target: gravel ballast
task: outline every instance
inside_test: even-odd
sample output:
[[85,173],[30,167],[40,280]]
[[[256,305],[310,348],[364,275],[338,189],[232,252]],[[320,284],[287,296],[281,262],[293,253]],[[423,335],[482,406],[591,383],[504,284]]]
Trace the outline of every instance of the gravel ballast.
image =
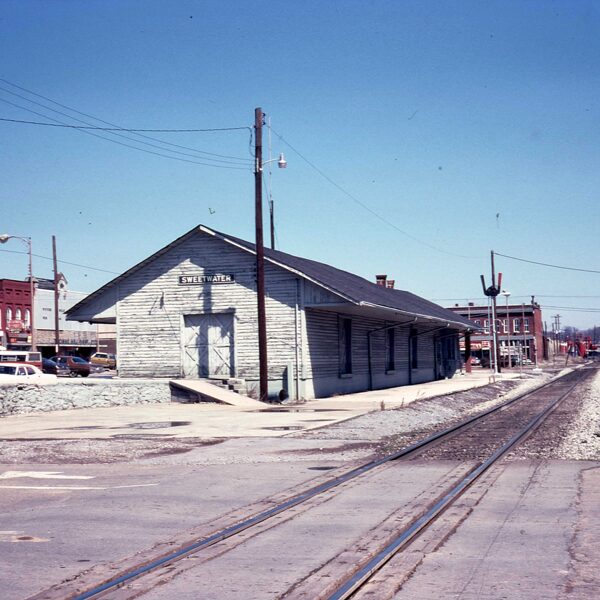
[[[279,438],[247,438],[226,440],[204,440],[200,438],[174,438],[166,436],[131,436],[109,439],[33,440],[0,440],[0,463],[9,464],[117,463],[134,462],[152,464],[215,464],[269,462],[324,459],[344,463],[363,460],[371,456],[395,451],[428,434],[514,397],[551,379],[551,375],[544,374],[516,380],[501,380],[486,386],[433,398],[423,398],[397,409],[375,411],[361,416],[316,429],[294,432]],[[598,428],[600,383],[597,375],[585,392],[585,410],[569,430],[569,436],[556,452],[558,457],[582,459],[600,455],[600,438],[593,435]],[[583,445],[578,442],[580,428],[593,443]],[[548,456],[545,450],[541,454]]]

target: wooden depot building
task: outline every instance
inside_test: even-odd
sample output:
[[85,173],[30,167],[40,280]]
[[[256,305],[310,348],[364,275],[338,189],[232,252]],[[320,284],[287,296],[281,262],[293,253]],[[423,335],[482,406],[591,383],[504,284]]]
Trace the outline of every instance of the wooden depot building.
[[[407,291],[395,290],[325,264],[265,248],[265,279],[268,349],[269,397],[311,398],[419,383],[452,376],[460,366],[459,337],[471,331],[473,322]],[[243,379],[248,390],[257,390],[259,377],[255,245],[200,225],[94,292],[67,311],[70,320],[117,324],[118,374],[122,377]]]

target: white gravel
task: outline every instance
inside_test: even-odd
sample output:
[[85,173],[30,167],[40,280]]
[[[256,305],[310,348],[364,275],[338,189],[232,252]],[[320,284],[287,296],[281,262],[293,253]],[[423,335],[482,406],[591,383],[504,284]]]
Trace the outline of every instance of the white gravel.
[[365,415],[320,429],[292,434],[287,437],[372,441],[378,441],[385,437],[423,430],[480,412],[540,385],[551,378],[548,374],[520,380],[501,380],[495,384],[455,393],[450,395],[416,401],[403,408],[369,413]]
[[574,418],[566,434],[556,451],[556,458],[576,460],[600,460],[600,370],[583,388],[583,401],[581,411]]

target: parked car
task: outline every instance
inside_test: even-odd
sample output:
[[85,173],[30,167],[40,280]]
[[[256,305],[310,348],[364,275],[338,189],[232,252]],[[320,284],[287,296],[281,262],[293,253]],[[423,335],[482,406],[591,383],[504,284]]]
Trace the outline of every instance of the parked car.
[[481,364],[481,362],[480,358],[472,355],[471,358],[471,365],[476,366]]
[[89,361],[91,365],[95,365],[103,367],[109,369],[116,369],[116,355],[112,354],[100,352],[96,352],[91,356]]
[[80,357],[74,356],[56,356],[51,359],[59,365],[67,369],[68,375],[72,377],[76,377],[78,376],[85,377],[89,376],[91,369],[89,363]]
[[0,362],[0,384],[20,384],[24,383],[43,384],[54,384],[58,381],[56,375],[46,374],[36,367],[32,365],[20,363]]
[[69,371],[66,366],[57,364],[55,361],[46,358],[42,358],[42,369],[43,373],[57,375],[68,375]]

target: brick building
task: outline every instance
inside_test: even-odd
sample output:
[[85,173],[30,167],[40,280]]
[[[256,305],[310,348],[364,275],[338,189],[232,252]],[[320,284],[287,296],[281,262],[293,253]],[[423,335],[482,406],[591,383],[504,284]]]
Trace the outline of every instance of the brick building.
[[[23,281],[7,279],[0,279],[0,347],[12,350],[30,350],[32,342],[31,331],[31,295],[30,284],[28,280]],[[65,319],[65,313],[69,308],[83,299],[87,294],[65,289],[59,293],[59,337],[61,352],[76,354],[86,358],[96,351],[116,353],[116,332],[114,325],[99,325],[87,323],[73,323]],[[34,308],[33,312],[36,348],[46,357],[56,355],[54,311],[54,283],[51,279],[35,278]]]
[[[512,364],[518,364],[522,357],[524,363],[531,362],[535,364],[547,358],[547,344],[544,336],[541,306],[534,301],[528,304],[506,304],[502,302],[502,296],[498,296],[496,318],[496,327],[498,342],[498,358],[501,365],[508,365],[508,358],[510,354]],[[490,365],[493,346],[493,339],[491,307],[487,305],[475,305],[475,303],[469,303],[463,306],[456,304],[448,309],[472,321],[479,329],[472,334],[471,341],[471,354]],[[464,351],[464,340],[461,340],[461,351]]]
[[0,346],[10,349],[29,349],[31,344],[31,294],[29,281],[23,281],[7,279],[0,279]]

